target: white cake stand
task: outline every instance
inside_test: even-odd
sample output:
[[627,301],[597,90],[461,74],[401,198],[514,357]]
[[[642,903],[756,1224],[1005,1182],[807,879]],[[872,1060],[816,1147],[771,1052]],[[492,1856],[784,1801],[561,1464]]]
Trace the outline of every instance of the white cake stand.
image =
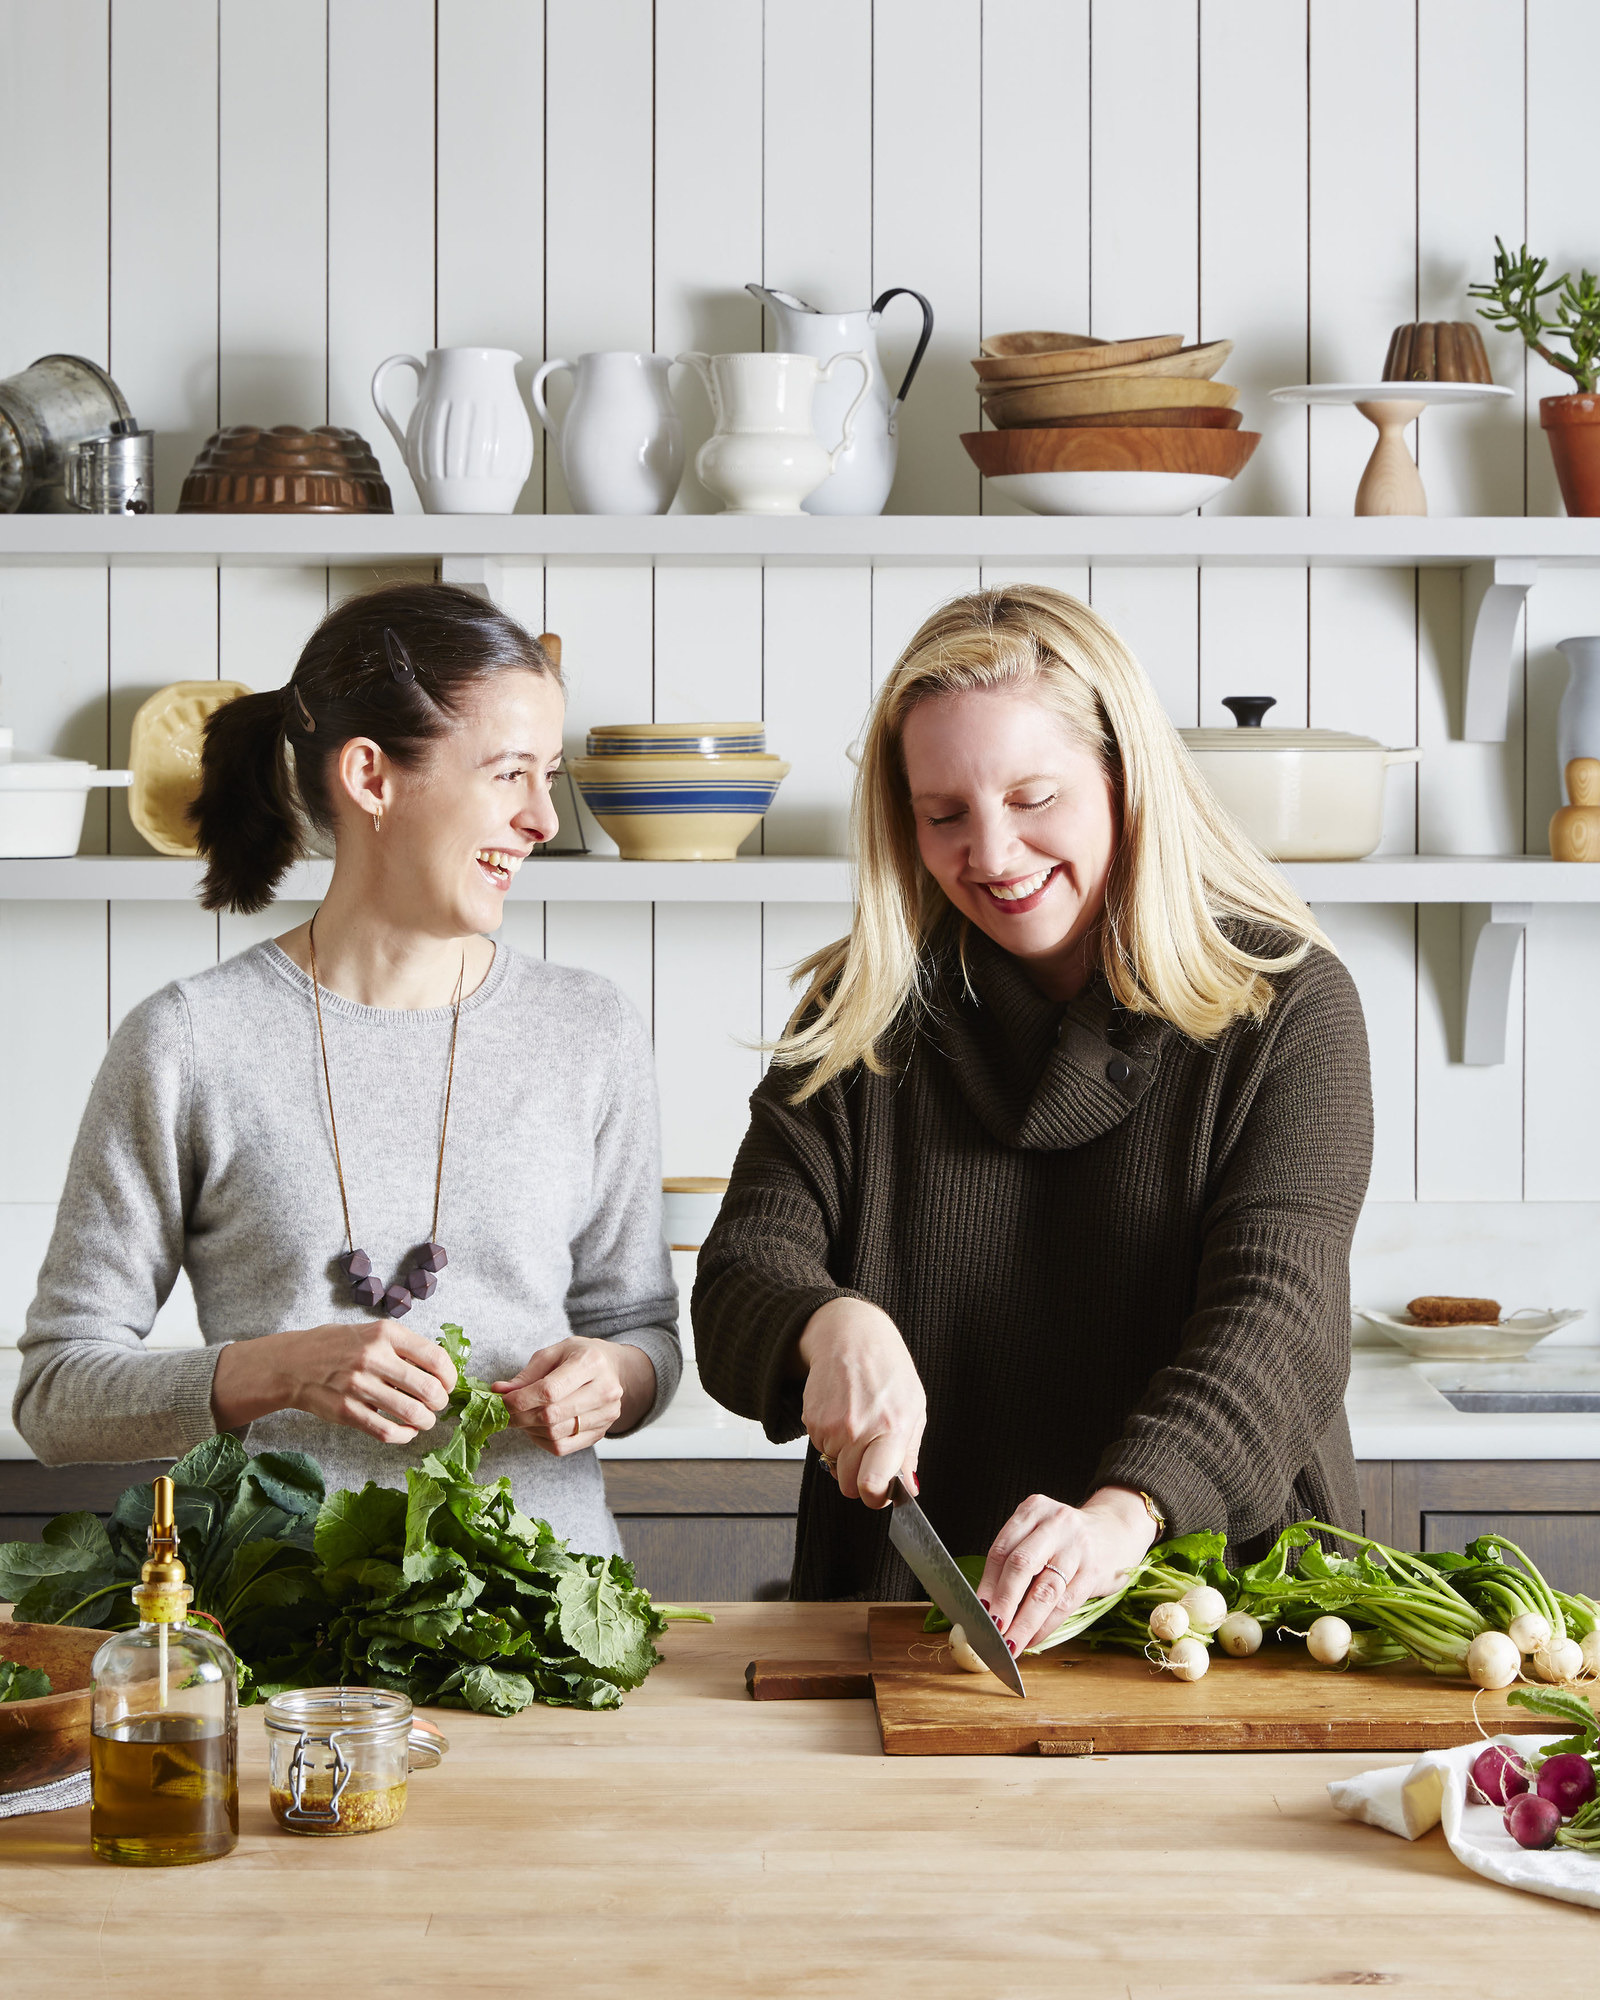
[[1271,392],[1274,401],[1315,405],[1353,405],[1378,428],[1378,440],[1357,489],[1354,512],[1358,516],[1387,515],[1427,515],[1427,501],[1420,474],[1403,440],[1403,431],[1428,405],[1467,404],[1510,398],[1512,390],[1495,385],[1444,381],[1407,382],[1393,381],[1374,384],[1313,384],[1283,387]]

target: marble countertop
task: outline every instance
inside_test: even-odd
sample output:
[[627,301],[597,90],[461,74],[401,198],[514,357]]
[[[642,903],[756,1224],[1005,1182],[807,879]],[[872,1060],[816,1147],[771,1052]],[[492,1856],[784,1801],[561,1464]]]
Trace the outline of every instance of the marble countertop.
[[[1523,1460],[1600,1458],[1600,1413],[1518,1415],[1461,1413],[1446,1400],[1443,1389],[1503,1387],[1600,1390],[1600,1345],[1546,1345],[1538,1358],[1521,1364],[1414,1363],[1393,1346],[1357,1345],[1346,1403],[1357,1460]],[[731,1415],[711,1400],[690,1363],[675,1403],[661,1420],[635,1436],[600,1445],[601,1457],[653,1460],[694,1459],[796,1459],[804,1456],[804,1440],[773,1446],[755,1423]],[[15,1348],[0,1348],[0,1459],[27,1459],[33,1455],[10,1423],[9,1411],[19,1363]]]

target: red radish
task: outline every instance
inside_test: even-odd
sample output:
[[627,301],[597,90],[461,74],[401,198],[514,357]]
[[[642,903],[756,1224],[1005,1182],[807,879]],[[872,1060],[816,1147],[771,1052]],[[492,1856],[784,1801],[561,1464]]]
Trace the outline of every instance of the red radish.
[[1536,1787],[1539,1796],[1554,1804],[1562,1817],[1569,1817],[1592,1799],[1596,1792],[1596,1777],[1588,1758],[1578,1753],[1569,1752],[1546,1758],[1539,1768]]
[[1506,1806],[1516,1796],[1530,1790],[1530,1779],[1526,1768],[1517,1756],[1498,1745],[1490,1745],[1479,1754],[1471,1769],[1472,1780],[1488,1803]]
[[1512,1800],[1504,1814],[1505,1827],[1517,1844],[1527,1849],[1546,1849],[1553,1846],[1562,1817],[1558,1807],[1550,1800],[1532,1792],[1525,1792]]

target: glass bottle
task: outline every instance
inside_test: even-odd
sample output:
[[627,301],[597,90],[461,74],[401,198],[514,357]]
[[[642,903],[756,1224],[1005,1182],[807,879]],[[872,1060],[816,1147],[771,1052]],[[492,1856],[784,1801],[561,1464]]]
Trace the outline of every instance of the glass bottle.
[[220,1638],[186,1621],[193,1594],[178,1558],[172,1480],[164,1475],[155,1481],[153,1517],[148,1537],[149,1557],[131,1597],[142,1620],[136,1629],[112,1636],[98,1651],[91,1666],[91,1844],[99,1858],[130,1865],[174,1865],[208,1860],[228,1853],[237,1843],[237,1670],[233,1653]]

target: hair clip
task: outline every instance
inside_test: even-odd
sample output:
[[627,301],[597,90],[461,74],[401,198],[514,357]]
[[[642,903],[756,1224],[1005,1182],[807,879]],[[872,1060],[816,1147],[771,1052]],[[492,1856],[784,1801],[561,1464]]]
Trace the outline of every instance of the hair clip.
[[403,642],[386,626],[383,633],[384,645],[390,673],[394,680],[401,683],[415,683],[418,677]]
[[299,688],[291,682],[288,686],[298,712],[300,722],[306,733],[315,733],[316,724]]

